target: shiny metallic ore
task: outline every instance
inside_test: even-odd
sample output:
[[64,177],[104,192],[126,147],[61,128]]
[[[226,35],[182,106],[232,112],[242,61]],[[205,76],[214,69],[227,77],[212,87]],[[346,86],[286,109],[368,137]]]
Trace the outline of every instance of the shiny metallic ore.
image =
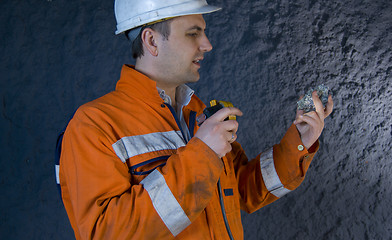
[[312,111],[315,111],[315,108],[312,97],[312,93],[313,91],[317,91],[317,93],[324,106],[328,101],[329,92],[329,88],[323,84],[322,84],[317,87],[313,89],[310,89],[302,99],[297,102],[297,109],[300,110],[304,110],[304,114],[305,113]]

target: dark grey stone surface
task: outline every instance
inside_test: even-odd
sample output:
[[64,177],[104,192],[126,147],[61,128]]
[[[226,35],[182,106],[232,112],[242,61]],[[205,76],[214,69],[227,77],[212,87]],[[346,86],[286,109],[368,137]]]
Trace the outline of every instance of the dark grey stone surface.
[[[321,147],[307,174],[305,181],[298,189],[274,203],[252,214],[242,214],[246,239],[392,239],[391,183],[392,95],[391,73],[392,65],[392,2],[388,0],[364,0],[332,1],[310,0],[288,1],[210,0],[209,3],[225,7],[222,11],[205,17],[208,25],[207,33],[215,49],[202,62],[201,80],[192,86],[205,103],[213,98],[231,101],[245,112],[239,120],[240,128],[238,140],[251,158],[278,141],[294,119],[297,98],[308,89],[323,83],[331,88],[334,96],[335,110],[327,120],[325,130],[320,138]],[[114,35],[115,27],[112,1],[40,0],[28,0],[20,1],[2,0],[0,4],[0,77],[1,110],[0,121],[0,143],[1,153],[0,184],[1,191],[0,238],[5,239],[73,239],[73,233],[59,198],[54,180],[53,155],[57,135],[77,107],[112,90],[119,76],[122,63],[132,63],[128,45],[124,38]]]

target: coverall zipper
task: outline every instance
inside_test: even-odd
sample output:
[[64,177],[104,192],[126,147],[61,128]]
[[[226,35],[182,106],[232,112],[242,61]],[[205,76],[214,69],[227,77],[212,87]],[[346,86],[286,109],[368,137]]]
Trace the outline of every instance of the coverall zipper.
[[225,210],[224,206],[223,195],[221,187],[220,179],[219,179],[217,184],[218,186],[219,197],[220,201],[221,209],[223,216],[225,224],[226,229],[230,239],[233,240],[234,240],[233,236],[232,235],[228,221]]
[[[178,118],[175,111],[171,105],[166,103],[164,103],[169,109],[175,120],[181,132],[185,143],[187,143],[187,140],[184,132],[181,126],[180,120]],[[192,137],[194,136],[189,136]]]

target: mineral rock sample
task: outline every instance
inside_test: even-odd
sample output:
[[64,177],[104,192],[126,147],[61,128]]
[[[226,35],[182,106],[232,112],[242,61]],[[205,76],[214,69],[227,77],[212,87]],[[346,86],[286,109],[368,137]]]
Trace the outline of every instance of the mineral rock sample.
[[297,109],[299,110],[303,110],[305,114],[306,113],[311,111],[315,111],[315,107],[313,102],[312,95],[313,91],[317,91],[317,94],[324,106],[328,101],[329,92],[329,88],[323,84],[322,84],[320,85],[314,89],[310,89],[302,99],[297,102]]

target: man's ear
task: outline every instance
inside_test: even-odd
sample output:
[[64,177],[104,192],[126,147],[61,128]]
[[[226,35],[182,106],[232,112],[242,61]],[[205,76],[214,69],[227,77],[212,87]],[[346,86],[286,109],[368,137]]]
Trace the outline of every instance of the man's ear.
[[149,53],[153,56],[157,56],[158,54],[158,49],[157,42],[158,36],[159,34],[155,31],[150,28],[146,28],[142,31],[141,35],[141,39],[143,43],[143,45]]

